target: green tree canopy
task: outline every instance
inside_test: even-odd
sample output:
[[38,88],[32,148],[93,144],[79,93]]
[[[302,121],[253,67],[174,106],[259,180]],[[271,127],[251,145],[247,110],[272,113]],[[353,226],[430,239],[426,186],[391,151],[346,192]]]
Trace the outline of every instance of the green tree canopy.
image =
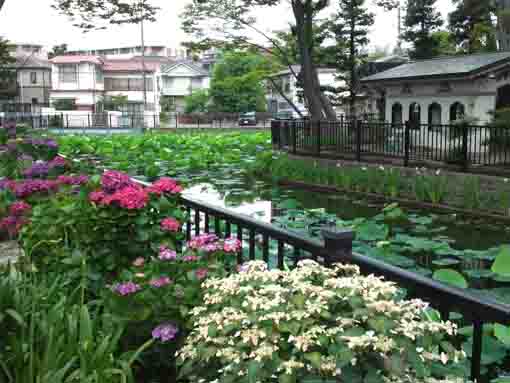
[[257,111],[265,111],[265,85],[264,80],[268,75],[274,71],[275,65],[267,58],[257,53],[246,51],[226,51],[214,67],[212,76],[210,89],[209,93],[215,110],[221,112],[232,112],[230,113]]
[[108,24],[115,24],[138,23],[142,20],[154,21],[157,11],[160,9],[151,4],[151,0],[58,0],[54,0],[52,7],[73,20],[74,20],[74,25],[86,31],[106,28]]
[[63,43],[63,44],[53,46],[52,50],[48,53],[48,56],[50,59],[57,56],[63,55],[67,52],[68,48],[67,44]]
[[454,36],[455,42],[465,53],[474,53],[482,51],[496,51],[495,28],[493,20],[496,13],[495,2],[488,0],[453,0],[457,5],[454,11],[449,14],[449,28]]
[[410,51],[410,57],[414,59],[427,59],[438,55],[439,51],[439,41],[431,35],[444,24],[440,14],[437,10],[436,0],[408,0],[406,14],[404,20],[405,31],[403,35],[404,40],[413,44],[413,48]]
[[184,109],[185,113],[207,112],[210,100],[209,92],[204,89],[200,89],[202,90],[197,90],[193,91],[191,95],[185,97],[184,101],[185,103]]

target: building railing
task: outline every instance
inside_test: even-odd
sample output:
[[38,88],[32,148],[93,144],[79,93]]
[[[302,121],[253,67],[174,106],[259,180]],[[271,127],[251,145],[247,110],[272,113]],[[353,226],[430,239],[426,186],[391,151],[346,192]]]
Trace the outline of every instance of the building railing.
[[223,129],[243,127],[253,127],[265,129],[270,127],[272,117],[272,113],[258,112],[251,118],[242,118],[243,114],[241,113],[216,112],[200,113],[166,112],[161,113],[162,126],[171,129],[199,129],[218,128]]
[[[380,276],[397,283],[407,291],[408,297],[414,297],[426,300],[441,313],[442,319],[446,320],[452,312],[461,313],[466,323],[473,326],[473,338],[470,375],[473,381],[480,381],[481,372],[483,324],[496,323],[507,325],[510,321],[510,305],[501,303],[487,296],[479,296],[462,289],[439,282],[426,277],[385,263],[361,254],[353,253],[353,242],[355,235],[352,231],[323,227],[321,241],[310,239],[252,218],[246,215],[186,197],[180,197],[180,203],[187,211],[187,218],[184,228],[187,240],[204,233],[214,233],[219,237],[226,238],[234,236],[240,241],[248,244],[247,250],[244,245],[235,258],[238,266],[249,260],[255,260],[258,246],[262,246],[262,260],[268,263],[272,255],[270,251],[271,242],[277,243],[276,266],[283,271],[287,266],[294,267],[302,259],[312,259],[328,268],[337,263],[348,263],[358,265],[362,273]],[[133,178],[136,183],[146,186],[151,184]]]
[[332,158],[354,159],[358,161],[367,160],[371,157],[385,157],[402,161],[404,166],[409,166],[410,163],[435,162],[454,164],[466,170],[473,165],[510,165],[510,127],[471,125],[441,125],[429,124],[425,125],[405,124],[395,124],[373,121],[344,120],[336,121],[322,121],[314,123],[308,120],[273,120],[271,124],[273,144],[281,149],[292,153]]

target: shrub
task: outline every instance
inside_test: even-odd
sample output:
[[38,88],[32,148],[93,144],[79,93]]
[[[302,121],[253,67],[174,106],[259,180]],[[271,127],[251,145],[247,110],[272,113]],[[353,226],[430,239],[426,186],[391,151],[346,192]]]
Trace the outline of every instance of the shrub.
[[301,262],[294,271],[268,270],[263,262],[251,262],[241,268],[241,272],[223,279],[213,278],[204,283],[204,305],[193,309],[194,327],[179,355],[182,376],[192,381],[239,382],[301,382],[326,378],[328,382],[338,378],[345,382],[364,382],[406,381],[407,377],[413,381],[426,381],[427,377],[438,374],[443,365],[452,365],[464,357],[464,353],[455,349],[447,339],[457,331],[454,324],[441,321],[421,300],[403,300],[397,286],[374,276],[361,276],[356,266],[336,265],[335,269],[327,269],[310,260]]

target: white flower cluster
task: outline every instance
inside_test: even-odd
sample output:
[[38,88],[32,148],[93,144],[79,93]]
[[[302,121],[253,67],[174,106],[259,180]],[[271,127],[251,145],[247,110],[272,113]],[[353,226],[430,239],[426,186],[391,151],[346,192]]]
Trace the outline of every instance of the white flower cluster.
[[[221,365],[215,378],[218,382],[231,381],[247,374],[255,361],[260,367],[256,378],[262,383],[273,381],[275,376],[285,374],[297,377],[311,374],[324,377],[340,376],[345,368],[362,368],[377,358],[384,361],[394,357],[404,360],[405,371],[409,372],[409,379],[413,379],[411,360],[407,360],[409,346],[414,345],[416,353],[424,363],[446,363],[464,358],[464,354],[451,347],[441,349],[440,342],[447,341],[447,336],[456,334],[456,327],[450,322],[433,321],[425,315],[428,305],[420,300],[400,300],[398,286],[373,275],[361,276],[357,266],[339,264],[330,269],[309,260],[299,262],[297,268],[291,271],[269,270],[264,262],[256,261],[244,265],[238,273],[222,279],[210,279],[203,283],[205,290],[204,305],[192,311],[194,328],[178,355],[182,361],[205,367],[211,362]],[[393,383],[440,383],[435,381],[407,380],[407,375],[394,381],[390,371],[382,369],[380,373]],[[341,354],[349,356],[344,360],[338,359]],[[457,383],[452,380],[441,383]]]

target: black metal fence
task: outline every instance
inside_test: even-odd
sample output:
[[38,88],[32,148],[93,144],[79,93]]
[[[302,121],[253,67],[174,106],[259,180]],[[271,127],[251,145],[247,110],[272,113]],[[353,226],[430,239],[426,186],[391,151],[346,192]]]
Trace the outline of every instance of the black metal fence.
[[510,165],[510,127],[471,125],[429,125],[395,124],[373,121],[342,120],[338,121],[321,121],[313,124],[307,120],[273,120],[271,124],[273,144],[294,154],[312,155],[329,158],[339,158],[360,160],[368,160],[372,156],[400,159],[406,167],[411,163],[430,162],[438,162],[460,165],[465,171],[472,165]]
[[59,113],[42,114],[17,112],[0,114],[0,125],[11,123],[28,125],[32,129],[48,129],[61,131],[72,130],[88,131],[107,130],[130,130],[160,128],[160,124],[159,115],[155,113],[145,114],[124,113],[120,114],[108,113],[89,113],[85,112]]
[[[369,257],[352,252],[353,231],[337,231],[327,228],[322,231],[323,242],[314,241],[261,222],[244,215],[235,213],[219,207],[185,198],[181,201],[187,210],[189,218],[185,227],[187,238],[204,233],[212,232],[221,237],[229,237],[234,235],[241,241],[248,242],[248,247],[237,254],[237,263],[241,264],[246,261],[256,259],[256,248],[262,249],[262,260],[267,262],[276,255],[276,266],[283,270],[290,263],[294,265],[301,259],[312,259],[327,266],[340,262],[357,264],[363,273],[381,276],[396,282],[407,291],[408,295],[426,300],[441,313],[443,319],[448,318],[451,312],[461,313],[466,325],[473,325],[473,340],[471,364],[471,378],[475,381],[480,381],[483,327],[485,323],[496,323],[507,324],[510,320],[510,305],[502,304],[489,298],[476,296],[464,290],[438,282],[429,278],[384,263]],[[275,255],[270,253],[271,242],[275,243],[277,250]]]
[[213,112],[205,113],[167,113],[163,112],[161,115],[161,127],[171,129],[212,129],[216,128],[221,129],[237,128],[242,127],[265,129],[270,127],[272,117],[272,113],[258,112],[248,117],[240,113]]

